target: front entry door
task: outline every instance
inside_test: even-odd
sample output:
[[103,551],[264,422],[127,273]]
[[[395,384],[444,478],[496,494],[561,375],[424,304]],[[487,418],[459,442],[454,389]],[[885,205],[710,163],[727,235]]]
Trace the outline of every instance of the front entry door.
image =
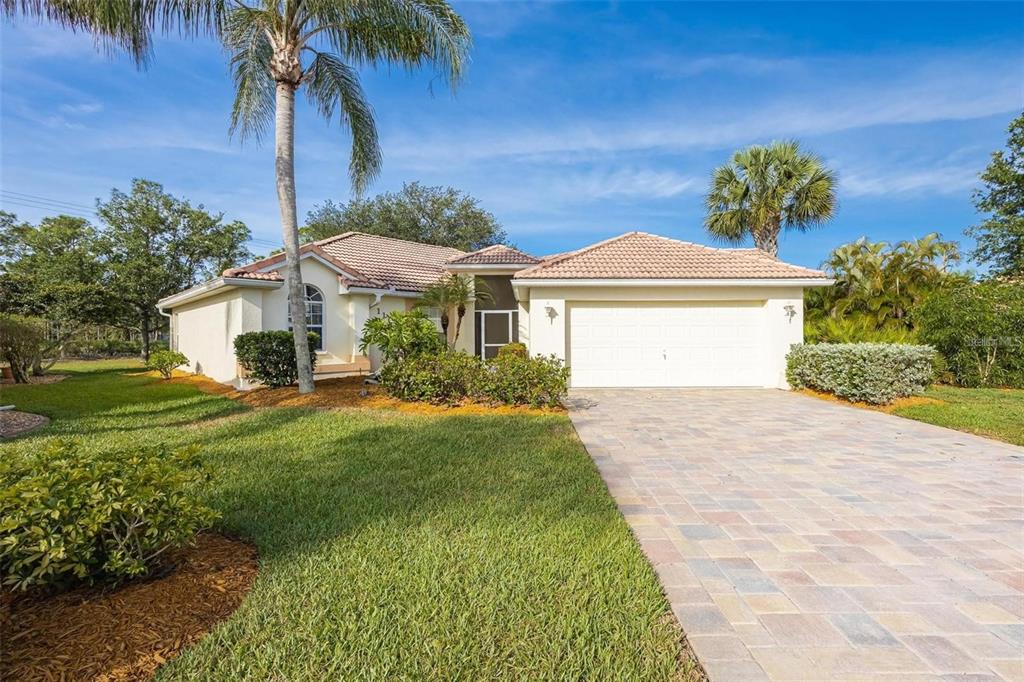
[[500,347],[517,340],[518,336],[517,311],[513,310],[479,310],[480,319],[477,329],[478,337],[478,351],[481,358],[486,359],[495,357]]

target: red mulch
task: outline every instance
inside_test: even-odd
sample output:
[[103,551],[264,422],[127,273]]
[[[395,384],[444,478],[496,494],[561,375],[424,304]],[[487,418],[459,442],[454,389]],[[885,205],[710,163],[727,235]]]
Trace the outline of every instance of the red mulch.
[[258,568],[256,549],[244,542],[213,534],[200,534],[194,546],[182,549],[174,559],[174,569],[165,576],[130,583],[116,589],[93,587],[42,597],[5,591],[0,596],[0,680],[149,680],[160,665],[195,643],[237,609],[254,582]]

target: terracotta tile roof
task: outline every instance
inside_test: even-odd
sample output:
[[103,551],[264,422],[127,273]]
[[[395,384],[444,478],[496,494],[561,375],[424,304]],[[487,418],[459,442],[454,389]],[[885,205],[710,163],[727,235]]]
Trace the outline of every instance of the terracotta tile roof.
[[284,279],[277,271],[263,272],[252,272],[248,271],[243,268],[228,268],[221,274],[225,277],[241,279],[245,279],[269,281],[284,281]]
[[[356,232],[349,232],[300,246],[300,254],[314,253],[346,274],[338,275],[346,285],[385,289],[392,288],[405,291],[421,291],[444,275],[445,261],[465,254],[458,249],[418,243],[386,237]],[[280,253],[231,271],[235,277],[256,276],[258,270],[284,262],[284,254]]]
[[548,257],[539,264],[515,274],[515,279],[730,279],[821,278],[825,276],[823,272],[785,263],[755,249],[730,249],[714,248],[640,232],[630,232],[575,251]]
[[449,265],[487,265],[491,264],[498,265],[512,264],[517,265],[527,265],[539,263],[540,260],[517,249],[505,245],[497,244],[448,260]]

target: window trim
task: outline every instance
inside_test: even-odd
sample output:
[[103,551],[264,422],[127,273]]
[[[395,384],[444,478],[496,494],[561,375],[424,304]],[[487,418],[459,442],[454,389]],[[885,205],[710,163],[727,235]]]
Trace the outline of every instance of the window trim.
[[[307,331],[313,331],[318,334],[319,342],[319,346],[313,349],[316,353],[325,353],[325,337],[324,332],[325,308],[326,300],[322,290],[311,284],[303,283],[304,289],[304,298],[303,300],[306,312],[306,321]],[[320,305],[320,324],[310,324],[310,305]],[[288,325],[289,331],[293,331],[290,301],[288,307]],[[311,291],[319,296],[320,301],[310,301]]]

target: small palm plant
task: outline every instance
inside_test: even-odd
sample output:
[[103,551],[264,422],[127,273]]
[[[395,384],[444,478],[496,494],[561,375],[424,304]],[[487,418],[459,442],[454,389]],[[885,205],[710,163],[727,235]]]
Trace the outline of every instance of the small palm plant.
[[[458,340],[462,321],[465,316],[468,304],[475,300],[487,302],[494,301],[490,291],[482,281],[471,276],[449,273],[426,289],[416,305],[421,308],[437,308],[440,312],[441,324],[445,339],[449,340],[449,347],[454,348]],[[449,336],[449,331],[452,311],[456,314],[456,322],[453,336]]]
[[707,214],[704,227],[716,238],[733,243],[741,242],[748,236],[752,237],[756,247],[774,257],[778,256],[778,237],[783,228],[804,231],[832,219],[836,209],[836,176],[814,155],[801,151],[796,141],[773,142],[770,146],[755,145],[735,153],[730,163],[720,167],[714,171],[710,190],[706,198]]

